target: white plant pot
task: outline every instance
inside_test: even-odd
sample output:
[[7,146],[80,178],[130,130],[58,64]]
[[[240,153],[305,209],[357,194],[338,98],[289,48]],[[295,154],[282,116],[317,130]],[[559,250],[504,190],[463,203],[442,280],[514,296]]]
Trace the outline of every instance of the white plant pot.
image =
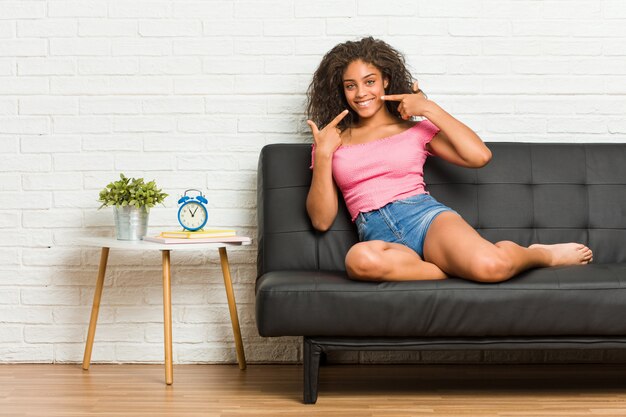
[[138,208],[131,206],[127,206],[123,207],[114,207],[114,211],[116,234],[116,238],[119,240],[141,240],[147,233],[149,210],[144,207]]

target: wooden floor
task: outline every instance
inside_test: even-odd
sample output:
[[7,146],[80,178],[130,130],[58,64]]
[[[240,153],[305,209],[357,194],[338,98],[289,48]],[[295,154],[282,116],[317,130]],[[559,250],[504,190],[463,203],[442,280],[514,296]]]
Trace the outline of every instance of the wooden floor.
[[175,365],[174,370],[174,386],[165,386],[163,365],[92,365],[90,371],[83,371],[80,365],[0,365],[0,416],[68,417],[75,416],[148,416],[152,417],[175,416],[179,417],[292,416],[381,416],[512,416],[626,416],[626,365],[334,365],[322,367],[319,397],[316,405],[302,405],[302,367],[297,365],[249,365],[247,371],[240,371],[236,365]]

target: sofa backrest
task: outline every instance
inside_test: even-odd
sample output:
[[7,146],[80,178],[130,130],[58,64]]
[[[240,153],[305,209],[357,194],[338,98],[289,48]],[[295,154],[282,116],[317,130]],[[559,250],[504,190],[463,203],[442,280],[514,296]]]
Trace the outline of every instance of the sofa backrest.
[[[491,241],[510,240],[525,246],[536,243],[582,242],[594,250],[594,263],[626,262],[626,144],[614,144],[486,143],[493,153],[492,162],[480,169],[461,168],[437,158],[428,158],[425,167],[426,188],[435,198],[459,212],[482,236]],[[344,258],[349,248],[359,240],[342,199],[337,218],[329,231],[322,233],[314,230],[306,212],[305,203],[312,175],[310,144],[272,144],[264,147],[260,153],[258,173],[258,276],[273,270],[314,270],[345,271]]]

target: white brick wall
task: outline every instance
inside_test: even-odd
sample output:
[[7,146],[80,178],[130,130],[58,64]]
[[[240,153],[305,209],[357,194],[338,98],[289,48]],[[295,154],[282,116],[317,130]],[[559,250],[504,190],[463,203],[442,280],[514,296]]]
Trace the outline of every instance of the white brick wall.
[[[209,197],[211,225],[238,228],[243,234],[256,235],[256,163],[261,146],[270,142],[308,142],[303,114],[304,92],[322,55],[336,43],[370,34],[381,37],[405,53],[412,70],[429,97],[472,126],[487,141],[626,141],[626,2],[615,0],[442,0],[349,0],[327,1],[301,0],[132,0],[0,0],[0,362],[81,362],[100,251],[69,244],[76,235],[113,235],[112,211],[98,211],[97,192],[120,173],[154,179],[170,194],[165,206],[151,211],[151,231],[176,226],[176,198],[186,187],[202,188]],[[94,362],[158,362],[163,361],[159,254],[132,255],[111,251],[93,357]],[[176,363],[236,361],[218,254],[173,253],[174,349]],[[248,361],[297,361],[301,354],[298,338],[262,339],[256,333],[254,319],[255,246],[229,251]],[[411,360],[416,356],[343,355],[344,361]],[[420,360],[448,360],[452,357],[423,355]],[[460,354],[460,360],[475,360],[475,355]],[[502,356],[485,356],[484,360],[502,360]]]

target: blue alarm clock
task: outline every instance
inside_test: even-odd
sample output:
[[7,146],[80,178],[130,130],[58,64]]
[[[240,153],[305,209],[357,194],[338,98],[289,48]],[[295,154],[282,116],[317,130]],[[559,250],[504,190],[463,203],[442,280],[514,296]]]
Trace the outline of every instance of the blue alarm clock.
[[[203,196],[202,192],[196,189],[188,189],[178,201],[180,205],[178,212],[178,221],[185,230],[193,231],[197,231],[203,228],[207,222],[208,218],[208,212],[206,206],[208,200]],[[193,191],[197,192],[199,195],[191,197],[186,194]]]

